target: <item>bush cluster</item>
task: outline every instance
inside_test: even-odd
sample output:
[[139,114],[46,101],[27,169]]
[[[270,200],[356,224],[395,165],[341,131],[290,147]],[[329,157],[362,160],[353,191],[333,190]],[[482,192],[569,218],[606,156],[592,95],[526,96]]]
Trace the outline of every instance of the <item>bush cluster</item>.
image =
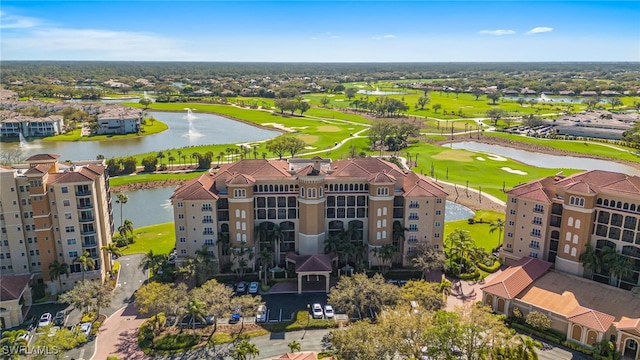
[[495,260],[493,264],[490,266],[485,265],[484,263],[480,262],[477,263],[476,266],[483,271],[490,273],[494,273],[495,272],[500,268],[501,264],[499,260]]

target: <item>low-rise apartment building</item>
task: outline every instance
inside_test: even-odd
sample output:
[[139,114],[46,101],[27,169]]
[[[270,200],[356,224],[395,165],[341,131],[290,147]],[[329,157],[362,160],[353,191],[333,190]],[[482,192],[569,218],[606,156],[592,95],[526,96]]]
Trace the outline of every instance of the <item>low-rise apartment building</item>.
[[[333,161],[317,157],[312,159],[266,160],[242,160],[213,170],[178,187],[171,198],[174,210],[177,257],[180,262],[204,247],[223,260],[227,249],[247,249],[257,255],[262,243],[270,241],[270,234],[278,234],[274,251],[276,264],[283,264],[287,252],[295,252],[301,255],[324,254],[327,239],[346,236],[356,246],[364,249],[369,265],[378,265],[378,261],[371,250],[392,243],[398,250],[395,263],[408,264],[419,243],[426,242],[439,249],[443,249],[444,217],[447,194],[440,185],[422,175],[401,169],[391,163],[375,158],[364,158]],[[247,267],[254,268],[256,256],[248,260]]]
[[136,133],[140,131],[143,117],[143,110],[119,106],[109,106],[103,108],[103,112],[99,113],[97,116],[98,127],[96,131],[98,135],[113,134],[119,134]]
[[28,116],[17,115],[15,116],[11,116],[0,120],[0,137],[19,137],[21,133],[25,137],[38,137],[60,135],[58,134],[64,133],[64,121],[62,116],[58,115],[53,115],[41,118]]
[[[559,176],[543,178],[520,185],[507,192],[508,195],[503,245],[499,255],[507,264],[511,264],[526,256],[546,260],[553,264],[556,270],[580,276],[586,275],[596,281],[609,284],[629,290],[640,284],[640,177],[614,172],[595,170],[580,173],[567,177]],[[580,255],[588,251],[587,244],[599,255],[607,247],[628,258],[631,271],[618,279],[607,264],[595,269],[586,268],[580,259]]]
[[[52,294],[70,289],[83,278],[82,269],[76,259],[87,251],[95,262],[95,267],[86,271],[84,275],[87,279],[103,279],[111,267],[110,256],[101,248],[112,241],[113,226],[108,177],[104,160],[75,161],[70,163],[58,162],[58,155],[41,154],[32,156],[23,164],[0,168],[0,271],[1,277],[25,274],[34,274],[34,281],[46,282]],[[69,275],[54,280],[51,276],[49,266],[55,261],[69,265]]]

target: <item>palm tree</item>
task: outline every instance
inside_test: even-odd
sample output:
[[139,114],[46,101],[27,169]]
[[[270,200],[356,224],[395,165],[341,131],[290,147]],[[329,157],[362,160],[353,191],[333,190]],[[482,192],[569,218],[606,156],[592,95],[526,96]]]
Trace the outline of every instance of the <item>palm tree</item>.
[[324,250],[325,254],[331,254],[329,253],[337,254],[340,250],[342,243],[342,241],[340,237],[335,235],[329,234],[324,241]]
[[256,356],[258,356],[260,352],[256,345],[251,343],[246,340],[242,340],[237,344],[232,353],[232,358],[235,360],[248,360],[252,359]]
[[408,228],[402,226],[402,224],[398,221],[394,221],[392,231],[392,237],[393,241],[399,243],[404,242],[405,238],[405,232],[409,230]]
[[125,219],[123,225],[126,231],[126,232],[130,233],[131,236],[133,236],[134,230],[133,223],[131,220]]
[[28,331],[20,329],[19,330],[7,331],[3,331],[2,335],[2,339],[0,341],[3,350],[8,350],[8,355],[7,359],[16,360],[20,359],[21,357],[20,351],[25,348],[28,344],[27,340],[23,336],[28,334]]
[[222,263],[223,259],[226,262],[232,248],[230,240],[230,237],[228,232],[221,232],[218,234],[218,238],[216,242],[218,246],[219,252],[219,256],[221,260]]
[[153,272],[158,264],[158,255],[153,253],[153,250],[149,250],[144,256],[140,263],[139,267],[143,269],[148,269],[152,272]]
[[468,231],[460,229],[455,229],[452,233],[447,236],[447,238],[450,242],[449,252],[450,262],[451,263],[454,257],[458,257],[461,266],[469,250],[469,249],[473,247],[473,239],[470,238]]
[[191,316],[191,320],[193,325],[193,331],[195,335],[196,327],[196,320],[198,320],[202,323],[206,322],[204,318],[206,315],[204,311],[205,303],[201,301],[196,299],[191,299],[187,304],[187,313]]
[[505,223],[503,219],[500,218],[490,223],[490,226],[489,233],[492,233],[498,230],[498,247],[500,247],[502,240],[502,233],[504,229]]
[[300,352],[301,350],[301,345],[298,341],[294,340],[287,344],[287,345],[289,348],[291,353],[295,353],[296,351]]
[[583,266],[588,272],[589,275],[587,277],[587,272],[585,272],[585,277],[592,279],[593,273],[597,273],[601,272],[602,268],[602,260],[590,243],[587,243],[585,247],[585,251],[580,255],[579,259]]
[[156,158],[160,159],[160,165],[162,168],[163,164],[163,159],[167,156],[161,151],[157,153]]
[[258,255],[259,260],[265,275],[264,282],[266,285],[268,278],[267,279],[268,270],[269,266],[273,265],[274,257],[274,255],[269,249],[263,248]]
[[123,193],[119,193],[117,196],[116,204],[120,204],[120,208],[121,226],[123,223],[123,205],[127,203],[128,201],[128,197],[127,195]]
[[538,360],[538,354],[537,349],[542,349],[542,344],[528,336],[518,335],[514,338],[516,354],[518,359],[525,360]]
[[74,258],[74,263],[78,263],[81,265],[82,275],[82,279],[84,282],[85,278],[85,273],[87,269],[91,269],[92,270],[95,268],[96,264],[95,260],[93,259],[88,251],[86,251],[75,259]]
[[178,150],[177,153],[178,157],[177,155],[177,158],[180,159],[182,155],[182,151],[180,150]]
[[168,157],[168,161],[170,165],[171,168],[173,168],[173,164],[176,160],[176,158],[172,155]]
[[275,260],[276,264],[280,264],[280,249],[281,243],[284,237],[284,234],[278,224],[276,224],[271,231],[271,240],[274,244],[275,248]]
[[65,274],[68,279],[69,275],[69,265],[63,262],[59,262],[57,259],[55,260],[49,264],[49,275],[52,280],[54,280],[58,279],[59,281],[59,291],[62,287],[61,280],[61,275]]
[[628,257],[620,253],[616,253],[616,257],[609,265],[609,274],[615,278],[617,282],[616,285],[618,288],[622,279],[632,274],[633,272],[631,261]]
[[115,243],[112,242],[107,245],[100,248],[110,254],[113,259],[118,258],[122,256],[122,251],[117,246]]
[[433,270],[439,270],[444,268],[446,259],[444,253],[438,250],[433,248],[434,247],[427,243],[421,243],[416,250],[415,256],[411,259],[412,263],[416,268],[420,269],[422,273],[422,277],[425,278],[427,273]]
[[390,262],[398,251],[397,247],[391,244],[385,244],[381,246],[373,248],[372,251],[375,257],[378,258],[379,262],[381,268],[383,273],[384,273],[387,267],[390,267]]

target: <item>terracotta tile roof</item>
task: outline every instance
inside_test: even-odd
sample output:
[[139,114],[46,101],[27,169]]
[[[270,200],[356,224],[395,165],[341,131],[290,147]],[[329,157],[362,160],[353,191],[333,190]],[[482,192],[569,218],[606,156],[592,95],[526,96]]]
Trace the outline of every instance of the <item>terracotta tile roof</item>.
[[214,186],[214,181],[212,176],[208,174],[202,174],[201,176],[189,180],[175,190],[170,198],[170,199],[183,200],[204,200],[211,199],[216,200],[219,198],[216,190]]
[[564,187],[575,182],[582,181],[586,183],[591,187],[604,192],[629,193],[636,193],[640,192],[640,177],[636,176],[630,176],[626,174],[601,170],[591,170],[570,176],[557,182],[557,185]]
[[551,176],[543,179],[536,180],[523,184],[517,186],[506,193],[512,196],[521,198],[525,198],[536,201],[549,203],[554,196],[553,179]]
[[597,193],[590,185],[583,181],[578,181],[578,182],[565,186],[565,190],[569,190],[573,192],[576,192],[584,194],[593,194]]
[[[318,360],[319,353],[317,352],[299,352],[297,353],[288,353],[284,354],[279,357],[274,358],[271,360]],[[326,358],[326,357],[322,359],[325,360],[332,360],[335,358],[331,357]]]
[[28,175],[35,174],[45,174],[50,170],[51,166],[52,165],[40,164],[35,166],[28,169],[24,174]]
[[446,197],[448,194],[439,184],[428,178],[422,175],[410,172],[405,179],[403,186],[404,197],[422,197],[426,196],[429,197],[433,196],[440,197]]
[[36,154],[26,159],[27,162],[41,161],[52,160],[57,160],[60,156],[61,155],[47,154]]
[[252,176],[238,173],[232,176],[225,181],[226,185],[249,185],[255,183],[255,179]]
[[396,182],[396,178],[389,174],[383,171],[384,172],[380,172],[370,175],[366,180],[372,183],[388,183],[392,184]]
[[640,334],[640,318],[632,318],[622,317],[620,321],[616,324],[616,329],[621,330],[623,330],[629,332],[633,332],[637,334]]
[[56,183],[61,183],[59,184],[67,183],[88,182],[92,182],[96,176],[93,174],[85,174],[82,172],[75,172],[71,171],[69,172],[50,174],[48,182],[51,184]]
[[541,260],[528,257],[524,257],[515,264],[511,266],[495,277],[486,285],[480,288],[483,291],[507,299],[513,299],[520,293],[548,270],[552,264]]
[[256,180],[265,179],[270,179],[287,178],[292,176],[288,171],[289,167],[287,161],[274,160],[252,159],[245,159],[234,163],[221,165],[220,169],[218,173],[227,171],[230,173],[239,173],[253,176]]
[[602,332],[606,332],[611,326],[615,318],[610,315],[581,306],[577,306],[567,317],[567,320],[587,327]]
[[323,169],[317,170],[316,170],[312,164],[303,167],[299,169],[295,172],[296,175],[301,176],[309,176],[326,175],[326,171],[322,170]]
[[331,272],[333,270],[332,263],[332,256],[325,254],[303,255],[296,255],[295,253],[287,254],[286,259],[295,263],[296,265],[295,270],[297,273],[302,272],[323,272],[327,271]]
[[[380,172],[384,172],[396,178],[404,177],[404,172],[394,164],[378,158],[368,158],[358,158],[343,160],[339,160],[332,163],[331,165],[334,171],[330,176],[343,177],[363,177]],[[348,165],[355,165],[364,171],[364,175],[343,174],[343,170],[348,170],[345,168],[350,167],[348,174],[356,170],[352,167]]]
[[579,303],[572,292],[565,291],[560,294],[552,291],[532,285],[530,288],[526,289],[516,297],[520,300],[530,304],[534,304],[535,307],[543,309],[567,316],[569,314],[577,307],[579,306]]
[[29,283],[33,275],[31,274],[26,274],[22,275],[4,276],[0,277],[0,298],[2,301],[15,300],[19,299],[20,296],[25,288]]

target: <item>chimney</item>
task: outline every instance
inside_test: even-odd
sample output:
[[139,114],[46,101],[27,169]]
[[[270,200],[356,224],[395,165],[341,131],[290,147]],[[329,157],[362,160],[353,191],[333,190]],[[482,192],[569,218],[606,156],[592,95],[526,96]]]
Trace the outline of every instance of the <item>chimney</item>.
[[314,170],[319,172],[320,170],[320,161],[321,159],[317,157],[315,159],[314,157],[314,162],[313,166]]

